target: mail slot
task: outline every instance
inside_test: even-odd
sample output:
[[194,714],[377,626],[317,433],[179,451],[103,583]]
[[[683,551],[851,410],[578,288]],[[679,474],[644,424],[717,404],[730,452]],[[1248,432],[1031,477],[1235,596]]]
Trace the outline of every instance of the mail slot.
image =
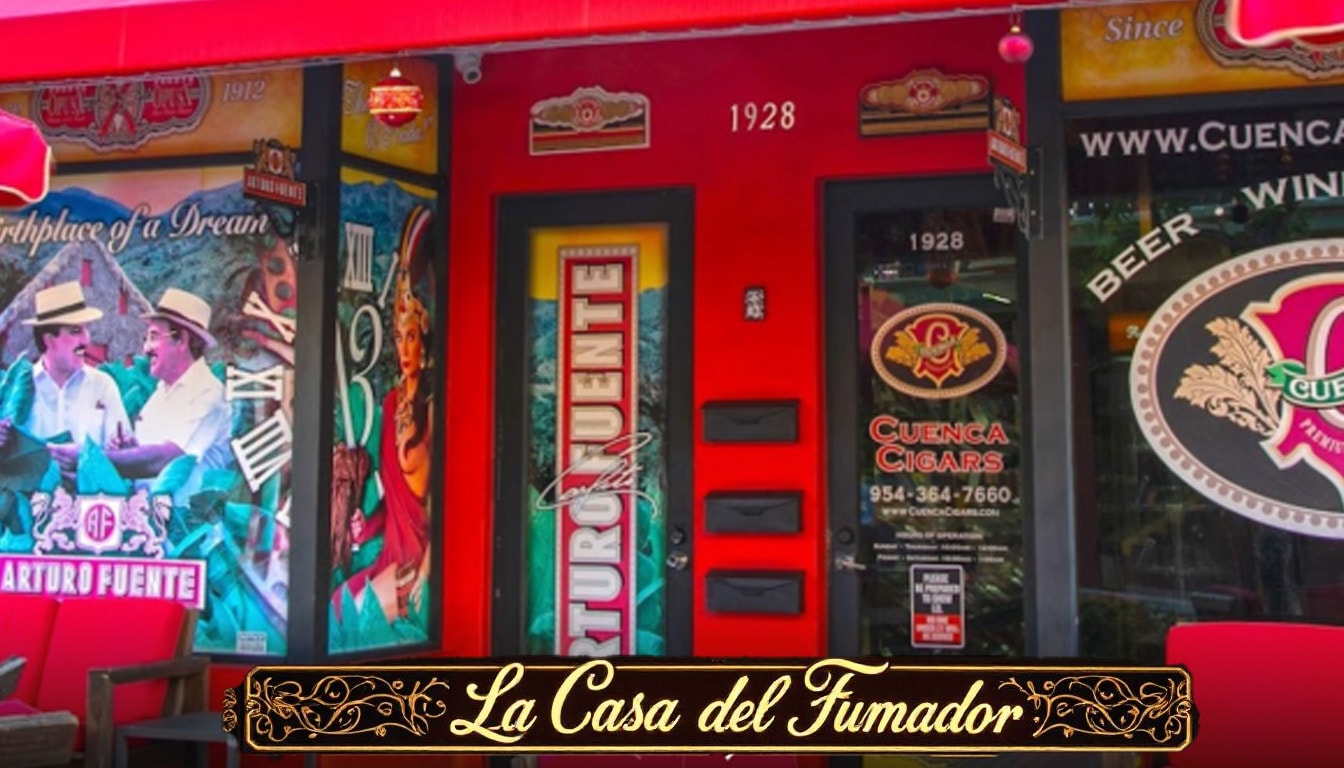
[[723,401],[706,403],[702,408],[704,440],[711,443],[777,442],[795,442],[798,437],[798,400],[781,400],[777,401]]
[[729,613],[778,614],[797,614],[802,612],[802,592],[803,572],[782,570],[743,571],[713,570],[706,575],[707,609],[712,612]]
[[801,529],[801,492],[711,492],[705,498],[705,519],[706,531],[714,533],[798,533]]

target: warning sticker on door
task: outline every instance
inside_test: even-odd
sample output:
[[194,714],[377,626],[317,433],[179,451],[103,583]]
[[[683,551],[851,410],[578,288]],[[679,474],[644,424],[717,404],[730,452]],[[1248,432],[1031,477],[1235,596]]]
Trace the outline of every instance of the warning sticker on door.
[[911,601],[911,646],[917,648],[935,648],[958,649],[965,647],[964,569],[957,565],[911,564],[910,569]]

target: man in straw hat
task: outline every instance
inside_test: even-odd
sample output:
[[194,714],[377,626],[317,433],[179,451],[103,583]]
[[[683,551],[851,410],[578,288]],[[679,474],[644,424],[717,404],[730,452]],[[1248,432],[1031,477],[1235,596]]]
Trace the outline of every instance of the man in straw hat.
[[[71,281],[40,290],[35,296],[35,316],[21,322],[31,328],[39,358],[33,366],[33,401],[27,418],[18,426],[30,435],[46,441],[68,432],[72,442],[48,446],[53,455],[77,452],[87,439],[104,448],[115,443],[119,435],[129,433],[129,420],[117,385],[109,375],[85,363],[84,355],[90,340],[87,324],[103,317],[101,310],[87,306],[80,282]],[[0,446],[8,442],[12,424],[6,419],[0,421]]]
[[[209,330],[212,309],[203,299],[184,290],[169,288],[153,310],[143,315],[149,322],[143,346],[151,374],[159,382],[141,410],[133,433],[115,441],[106,455],[124,477],[136,479],[153,478],[178,456],[189,455],[197,459],[196,473],[178,493],[187,498],[206,467],[221,466],[227,460],[228,440],[231,430],[231,411],[221,382],[208,367],[202,355],[217,342]],[[73,453],[56,457],[66,475],[75,472],[78,456]]]
[[231,408],[225,397],[224,385],[209,368],[204,358],[205,351],[216,346],[216,340],[209,330],[212,312],[210,305],[200,297],[180,289],[168,288],[153,311],[143,315],[149,322],[142,351],[149,360],[149,372],[160,381],[140,412],[133,438],[122,442],[121,450],[109,452],[109,457],[124,476],[135,478],[155,477],[169,462],[183,455],[196,457],[198,468],[223,466],[228,459],[228,443],[232,428]]

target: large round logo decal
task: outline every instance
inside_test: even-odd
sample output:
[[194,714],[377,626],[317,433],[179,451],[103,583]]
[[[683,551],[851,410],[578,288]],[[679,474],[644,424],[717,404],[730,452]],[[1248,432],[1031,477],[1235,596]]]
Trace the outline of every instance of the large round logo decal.
[[1288,531],[1344,540],[1344,240],[1311,240],[1281,245],[1252,252],[1218,265],[1178,289],[1154,315],[1138,340],[1130,373],[1131,394],[1139,424],[1150,445],[1173,472],[1211,501],[1259,522]]
[[875,335],[870,350],[873,366],[881,378],[894,389],[914,397],[928,399],[947,399],[965,396],[985,387],[1000,371],[1006,359],[1006,341],[1002,330],[989,316],[970,307],[946,303],[929,303],[909,308],[894,315],[885,322]]

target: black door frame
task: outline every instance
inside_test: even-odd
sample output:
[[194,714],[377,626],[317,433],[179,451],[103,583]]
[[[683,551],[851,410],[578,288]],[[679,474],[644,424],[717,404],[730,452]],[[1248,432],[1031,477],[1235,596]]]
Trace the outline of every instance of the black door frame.
[[[825,185],[823,214],[826,388],[828,551],[828,654],[851,657],[859,654],[860,579],[858,571],[841,563],[856,562],[860,555],[859,506],[854,484],[857,475],[858,403],[855,397],[858,385],[857,302],[855,253],[855,220],[861,214],[906,208],[928,208],[931,203],[953,207],[1007,208],[1005,198],[995,187],[991,173],[830,182]],[[1019,237],[1018,248],[1020,291],[1026,297],[1024,272],[1020,262],[1027,257]],[[1020,419],[1024,430],[1029,428],[1024,397]],[[1023,492],[1023,517],[1027,517],[1026,496]]]
[[[667,551],[689,554],[692,546],[692,265],[694,234],[694,197],[690,188],[664,188],[647,190],[507,196],[500,199],[497,212],[496,296],[495,469],[495,507],[493,511],[493,572],[491,607],[491,647],[493,656],[520,655],[525,634],[523,589],[527,567],[523,535],[526,512],[526,453],[530,407],[527,385],[530,353],[529,324],[530,233],[533,228],[659,223],[668,225],[667,335],[664,365],[666,371]],[[692,644],[692,582],[690,566],[665,567],[666,656],[690,656]]]

